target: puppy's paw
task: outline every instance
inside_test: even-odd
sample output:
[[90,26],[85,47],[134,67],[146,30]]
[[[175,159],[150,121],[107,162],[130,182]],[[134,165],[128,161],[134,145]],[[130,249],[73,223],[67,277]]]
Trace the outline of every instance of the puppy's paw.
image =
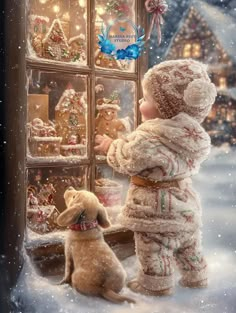
[[71,281],[70,277],[65,277],[67,278],[63,278],[58,284],[58,285],[69,284],[71,283]]
[[102,226],[103,228],[107,228],[111,226],[111,224],[109,220],[105,220],[104,222],[103,220],[103,225]]

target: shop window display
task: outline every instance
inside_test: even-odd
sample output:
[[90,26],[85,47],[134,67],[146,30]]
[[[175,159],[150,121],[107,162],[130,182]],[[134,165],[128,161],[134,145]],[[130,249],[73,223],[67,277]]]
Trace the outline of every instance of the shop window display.
[[[77,190],[83,189],[93,192],[106,208],[112,224],[104,233],[115,234],[115,242],[119,243],[120,233],[124,241],[126,231],[131,248],[132,234],[119,225],[118,216],[124,203],[129,182],[126,176],[115,174],[107,164],[106,156],[95,152],[95,135],[106,135],[114,139],[127,135],[138,126],[138,99],[142,98],[141,79],[141,59],[143,71],[145,67],[145,55],[128,60],[118,56],[112,56],[102,47],[100,35],[110,24],[110,40],[114,40],[113,36],[125,35],[126,40],[115,47],[124,51],[128,45],[134,44],[137,39],[136,32],[138,25],[145,25],[141,21],[140,2],[128,0],[109,1],[97,0],[92,1],[80,0],[29,0],[27,10],[27,49],[26,62],[27,92],[27,115],[25,120],[26,140],[26,161],[27,183],[25,191],[27,238],[27,249],[35,264],[36,251],[46,244],[47,248],[42,254],[42,259],[60,243],[62,246],[66,233],[66,229],[57,225],[57,216],[67,208],[63,196],[67,188],[72,186]],[[43,262],[39,262],[44,269]]]
[[64,62],[68,62],[85,65],[87,61],[86,51],[87,49],[86,37],[87,37],[86,31],[87,7],[86,1],[69,0],[65,1],[60,0],[56,1],[52,0],[31,0],[29,3],[28,28],[28,53],[30,57],[42,59],[49,61]]
[[87,153],[86,149],[87,143],[87,132],[86,128],[87,122],[87,77],[79,75],[58,75],[54,72],[46,72],[34,70],[29,70],[28,102],[28,122],[27,126],[28,134],[28,156],[35,158],[60,158],[64,157],[75,158],[73,157],[81,158],[85,157]]

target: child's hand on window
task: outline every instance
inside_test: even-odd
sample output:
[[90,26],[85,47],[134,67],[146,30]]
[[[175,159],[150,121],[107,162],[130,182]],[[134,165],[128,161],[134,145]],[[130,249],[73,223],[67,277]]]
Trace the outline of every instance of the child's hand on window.
[[101,153],[106,155],[112,142],[113,142],[113,139],[106,135],[96,135],[95,140],[96,147],[95,145],[94,150]]

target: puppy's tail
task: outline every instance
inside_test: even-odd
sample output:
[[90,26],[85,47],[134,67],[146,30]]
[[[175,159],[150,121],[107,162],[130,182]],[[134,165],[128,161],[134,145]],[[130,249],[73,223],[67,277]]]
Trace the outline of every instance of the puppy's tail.
[[128,297],[124,296],[121,295],[109,289],[110,290],[105,290],[102,294],[103,297],[108,300],[115,303],[121,303],[127,301],[129,303],[136,303],[135,300],[132,299]]

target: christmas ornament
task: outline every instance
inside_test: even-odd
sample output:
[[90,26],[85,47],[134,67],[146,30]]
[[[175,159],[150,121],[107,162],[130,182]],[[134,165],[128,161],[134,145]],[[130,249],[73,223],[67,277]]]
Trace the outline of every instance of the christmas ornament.
[[151,24],[149,30],[147,34],[147,39],[145,40],[149,40],[151,35],[153,29],[155,23],[156,25],[158,36],[158,44],[162,43],[161,42],[161,25],[162,25],[164,21],[162,15],[168,10],[168,6],[165,0],[146,0],[145,3],[145,7],[147,12],[149,13],[153,13]]

